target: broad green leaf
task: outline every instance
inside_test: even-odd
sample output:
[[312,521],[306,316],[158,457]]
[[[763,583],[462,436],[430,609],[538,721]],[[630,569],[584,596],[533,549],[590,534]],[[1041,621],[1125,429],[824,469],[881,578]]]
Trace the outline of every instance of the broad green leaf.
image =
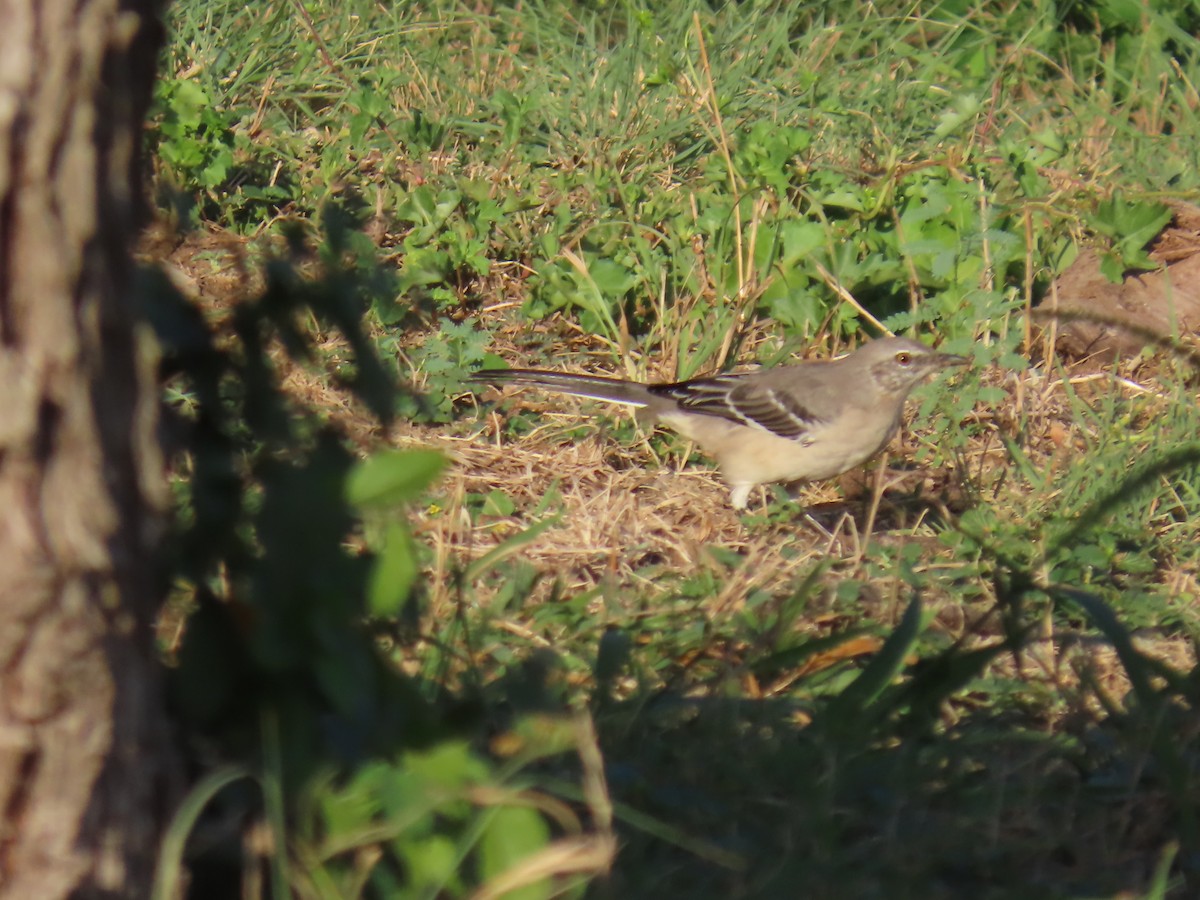
[[402,522],[392,522],[386,527],[383,544],[376,556],[368,584],[368,611],[373,615],[386,617],[398,614],[408,596],[419,570],[416,555],[416,550],[407,526]]
[[415,247],[406,254],[398,278],[398,286],[401,291],[405,291],[415,286],[427,286],[440,283],[446,280],[452,268],[447,251],[434,247]]
[[469,744],[464,741],[446,741],[424,752],[416,752],[405,755],[406,768],[425,782],[443,788],[457,789],[469,783],[479,781],[488,777],[488,766],[472,753]]
[[445,466],[446,458],[441,452],[430,450],[402,450],[377,453],[355,466],[346,479],[345,495],[348,502],[359,509],[392,507],[402,502],[414,499],[433,482]]
[[[543,818],[532,807],[510,806],[496,809],[483,834],[480,845],[480,873],[487,882],[504,873],[532,854],[546,846],[550,838],[549,830]],[[551,885],[545,879],[518,887],[503,894],[504,900],[539,900],[550,896]]]
[[973,120],[981,112],[982,104],[976,94],[966,94],[956,97],[953,102],[952,108],[945,111],[938,117],[939,124],[934,133],[935,139],[940,140],[955,132],[964,124]]
[[1122,260],[1115,254],[1110,252],[1102,255],[1100,262],[1100,268],[1101,272],[1110,283],[1117,284],[1121,283],[1123,279],[1125,270],[1125,266]]
[[512,499],[502,491],[494,489],[486,497],[482,510],[482,514],[505,517],[510,516],[514,513],[516,508]]
[[780,237],[783,247],[781,263],[785,265],[793,265],[821,247],[826,240],[827,228],[819,223],[808,221],[787,221],[780,226]]
[[636,285],[638,280],[636,275],[626,267],[614,261],[602,259],[597,259],[589,262],[588,271],[595,285],[604,296],[611,299],[622,297],[629,289]]
[[[416,840],[403,836],[395,842],[408,870],[412,886],[420,888],[435,886],[457,885],[459,881],[460,853],[455,841],[444,835],[433,835]],[[445,896],[457,896],[457,892]]]
[[323,822],[329,841],[336,844],[340,835],[361,831],[366,829],[380,813],[379,785],[386,775],[389,767],[385,764],[376,762],[365,764],[344,788],[336,789],[331,785],[322,785],[322,789],[315,791],[320,804]]

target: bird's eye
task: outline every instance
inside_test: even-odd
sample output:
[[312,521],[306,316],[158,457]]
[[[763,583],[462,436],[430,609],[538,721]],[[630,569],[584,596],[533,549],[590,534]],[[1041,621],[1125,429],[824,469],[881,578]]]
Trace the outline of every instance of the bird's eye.
[[912,354],[907,351],[900,351],[895,356],[895,360],[898,365],[903,366],[908,366],[912,361]]

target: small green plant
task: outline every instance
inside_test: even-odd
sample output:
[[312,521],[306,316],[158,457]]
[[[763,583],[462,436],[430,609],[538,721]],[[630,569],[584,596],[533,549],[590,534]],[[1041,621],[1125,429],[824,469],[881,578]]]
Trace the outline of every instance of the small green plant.
[[1163,203],[1127,200],[1119,191],[1112,196],[1100,202],[1089,222],[1092,228],[1109,241],[1109,246],[1101,257],[1100,270],[1110,282],[1120,283],[1129,270],[1153,270],[1159,266],[1146,254],[1146,247],[1172,219],[1171,209]]
[[[506,783],[487,761],[475,754],[464,742],[446,742],[425,751],[412,751],[396,762],[375,762],[359,768],[349,779],[315,783],[305,806],[306,819],[297,823],[298,855],[309,866],[298,874],[312,892],[333,889],[332,897],[382,896],[399,898],[436,896],[469,897],[474,885],[496,883],[551,848],[552,831],[538,805],[553,805],[556,812],[564,808],[548,797],[541,798],[518,783]],[[551,895],[551,879],[530,874],[515,880],[514,889],[531,898]],[[584,830],[576,820],[576,834]]]
[[[583,882],[612,859],[611,839],[593,834],[559,801],[534,789],[534,779],[517,774],[532,762],[581,744],[586,728],[577,718],[555,728],[548,721],[507,767],[496,767],[453,736],[438,706],[449,686],[401,672],[409,646],[389,660],[369,622],[417,620],[421,559],[410,525],[411,505],[434,482],[446,461],[438,451],[386,451],[356,462],[337,431],[285,397],[263,344],[276,340],[294,365],[313,356],[312,335],[295,327],[307,317],[337,329],[352,351],[355,376],[345,382],[383,419],[390,417],[397,387],[389,383],[362,330],[361,265],[338,269],[347,238],[333,232],[315,255],[293,234],[292,258],[271,261],[262,293],[244,299],[231,318],[230,332],[218,342],[201,315],[156,278],[145,279],[158,290],[143,299],[160,337],[175,399],[176,465],[189,476],[178,484],[174,545],[175,611],[182,634],[169,684],[181,729],[232,763],[197,783],[163,846],[157,896],[168,897],[178,886],[184,850],[209,805],[232,811],[238,821],[260,820],[275,840],[266,860],[273,893],[329,896],[465,896],[477,888],[540,897]],[[560,859],[552,839],[556,832],[590,848],[586,858]],[[295,263],[322,254],[329,268],[322,281],[300,278]],[[330,213],[325,221],[335,232],[342,218]]]
[[[486,348],[489,342],[488,335],[467,322],[459,323],[443,320],[436,333],[428,335],[422,343],[405,354],[411,366],[410,378],[423,392],[422,401],[419,405],[408,398],[401,403],[401,413],[420,421],[449,422],[456,412],[456,399],[464,393],[467,378],[487,360],[492,358]],[[386,339],[380,342],[383,352],[394,346],[394,342]]]
[[252,223],[256,225],[291,197],[288,187],[273,177],[265,163],[259,160],[257,149],[236,125],[234,113],[221,108],[202,85],[187,79],[165,79],[157,82],[151,120],[150,139],[165,180],[191,199],[193,217],[214,218],[227,225]]
[[163,80],[157,83],[155,101],[158,110],[156,155],[182,188],[212,192],[224,184],[234,163],[234,142],[232,134],[232,114],[219,110],[202,87],[192,80]]
[[206,807],[220,801],[221,792],[240,781],[257,781],[273,838],[267,861],[276,897],[293,890],[300,896],[418,898],[432,896],[463,897],[489,891],[506,896],[546,897],[576,892],[590,876],[608,867],[614,852],[610,835],[592,835],[571,808],[553,796],[540,791],[521,772],[535,760],[559,755],[575,747],[586,757],[592,749],[578,742],[590,738],[590,728],[578,719],[541,717],[522,721],[507,735],[508,764],[498,768],[460,740],[447,740],[423,749],[408,750],[394,760],[371,760],[347,773],[325,772],[312,777],[285,806],[278,773],[269,769],[257,777],[245,768],[230,766],[215,771],[197,784],[177,813],[159,857],[152,900],[170,900],[182,891],[185,846]]
[[[401,614],[419,574],[419,561],[404,511],[404,504],[413,501],[431,485],[446,464],[445,456],[435,451],[410,450],[377,454],[364,461],[348,474],[346,484],[346,500],[363,514],[370,514],[375,521],[368,523],[367,543],[376,554],[367,586],[367,612],[373,616],[395,617]],[[397,510],[402,514],[386,515]]]

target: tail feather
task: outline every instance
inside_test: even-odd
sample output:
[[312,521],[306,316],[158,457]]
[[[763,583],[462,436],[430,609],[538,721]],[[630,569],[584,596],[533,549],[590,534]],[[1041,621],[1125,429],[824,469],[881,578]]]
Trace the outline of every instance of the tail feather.
[[470,380],[498,385],[505,384],[539,388],[544,390],[638,407],[647,407],[657,400],[643,383],[600,376],[581,375],[534,369],[495,369],[479,371],[473,374]]

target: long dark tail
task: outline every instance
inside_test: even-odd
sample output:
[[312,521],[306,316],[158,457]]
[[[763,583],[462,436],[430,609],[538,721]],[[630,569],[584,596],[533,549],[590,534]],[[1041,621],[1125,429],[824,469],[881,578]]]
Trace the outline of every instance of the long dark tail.
[[470,377],[471,381],[493,384],[512,384],[639,407],[644,407],[655,403],[656,399],[649,391],[647,386],[638,382],[592,375],[581,375],[534,369],[495,369],[478,371]]

